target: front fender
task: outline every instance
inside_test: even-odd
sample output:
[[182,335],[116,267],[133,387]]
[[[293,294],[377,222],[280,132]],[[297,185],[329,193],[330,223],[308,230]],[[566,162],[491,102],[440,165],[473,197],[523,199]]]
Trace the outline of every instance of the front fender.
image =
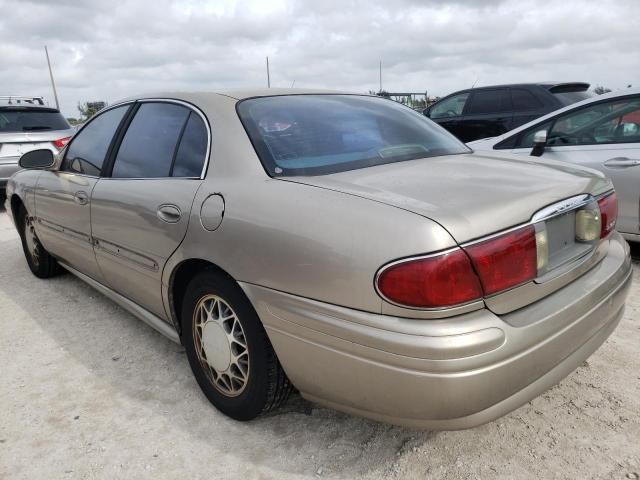
[[39,176],[43,173],[39,170],[20,170],[11,176],[7,182],[5,207],[15,225],[17,226],[17,209],[18,205],[22,204],[30,215],[36,215],[35,196],[35,190]]

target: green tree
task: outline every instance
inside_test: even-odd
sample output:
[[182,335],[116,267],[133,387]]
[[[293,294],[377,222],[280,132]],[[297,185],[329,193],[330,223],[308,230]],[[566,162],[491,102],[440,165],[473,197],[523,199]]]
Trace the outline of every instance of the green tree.
[[81,115],[80,123],[86,121],[107,105],[105,101],[96,101],[94,102],[87,102],[78,104],[78,109]]
[[601,95],[612,91],[612,90],[603,86],[602,86],[599,85],[594,88],[594,93],[598,94],[596,95]]

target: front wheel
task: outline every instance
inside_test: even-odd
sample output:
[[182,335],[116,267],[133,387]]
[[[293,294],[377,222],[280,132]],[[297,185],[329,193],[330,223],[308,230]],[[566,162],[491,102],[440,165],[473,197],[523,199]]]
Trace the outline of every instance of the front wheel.
[[24,206],[21,206],[18,215],[18,226],[24,253],[27,262],[30,269],[34,275],[40,278],[48,278],[56,275],[59,271],[59,267],[56,261],[44,248],[40,242],[35,230],[33,223],[33,219],[29,216]]
[[292,389],[291,385],[276,356],[257,314],[241,288],[231,278],[212,270],[198,274],[188,285],[182,307],[182,336],[190,366],[201,389],[213,405],[228,416],[238,420],[250,420],[279,406],[286,401]]

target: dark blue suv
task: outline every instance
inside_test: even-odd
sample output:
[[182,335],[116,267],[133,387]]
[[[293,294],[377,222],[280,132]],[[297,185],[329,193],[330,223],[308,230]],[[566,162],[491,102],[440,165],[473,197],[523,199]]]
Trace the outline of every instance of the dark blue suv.
[[442,126],[464,142],[500,135],[545,114],[591,96],[588,90],[590,84],[579,82],[565,83],[550,82],[546,83],[502,85],[481,87],[458,91],[443,98],[424,110],[424,114]]

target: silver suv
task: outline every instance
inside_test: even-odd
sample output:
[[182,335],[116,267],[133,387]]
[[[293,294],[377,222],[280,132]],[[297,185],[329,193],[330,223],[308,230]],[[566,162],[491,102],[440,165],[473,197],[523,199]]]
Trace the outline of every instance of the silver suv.
[[40,149],[48,149],[55,153],[62,149],[70,139],[74,132],[66,120],[57,109],[46,106],[42,97],[7,96],[0,96],[0,196],[4,196],[7,180],[12,174],[19,170],[18,161],[21,155],[29,151]]

